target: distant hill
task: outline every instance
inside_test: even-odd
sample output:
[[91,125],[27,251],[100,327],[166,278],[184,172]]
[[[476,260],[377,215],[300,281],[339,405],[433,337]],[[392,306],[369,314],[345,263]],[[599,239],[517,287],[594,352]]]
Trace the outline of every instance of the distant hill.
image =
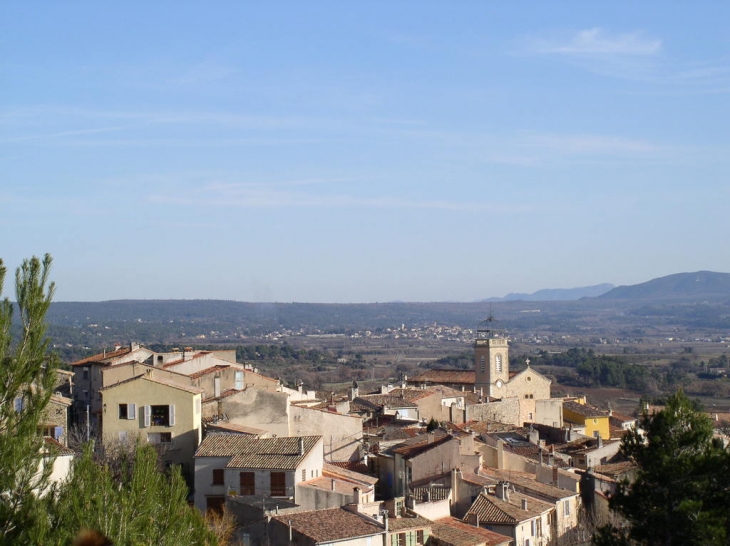
[[490,302],[511,301],[573,301],[588,297],[598,297],[614,289],[614,285],[609,283],[604,283],[586,287],[562,289],[542,289],[531,294],[523,293],[511,293],[502,298],[490,298],[482,301]]
[[674,274],[634,285],[617,287],[604,294],[600,295],[597,299],[606,300],[639,300],[666,301],[716,299],[730,299],[730,274],[706,271],[697,271],[699,272]]

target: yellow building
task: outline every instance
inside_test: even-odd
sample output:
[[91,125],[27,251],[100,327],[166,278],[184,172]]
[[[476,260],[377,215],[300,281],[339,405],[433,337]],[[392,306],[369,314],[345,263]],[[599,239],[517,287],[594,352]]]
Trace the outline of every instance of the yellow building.
[[102,401],[101,423],[103,440],[107,445],[122,442],[134,441],[137,437],[143,442],[155,445],[160,449],[162,460],[167,464],[180,464],[185,478],[192,479],[192,464],[195,451],[201,440],[202,389],[195,387],[182,385],[163,379],[156,378],[154,370],[150,370],[146,373],[101,389]]
[[567,400],[563,401],[563,416],[565,421],[569,424],[574,424],[585,428],[585,435],[591,437],[600,437],[604,439],[610,439],[609,413],[587,403],[585,397],[575,399]]

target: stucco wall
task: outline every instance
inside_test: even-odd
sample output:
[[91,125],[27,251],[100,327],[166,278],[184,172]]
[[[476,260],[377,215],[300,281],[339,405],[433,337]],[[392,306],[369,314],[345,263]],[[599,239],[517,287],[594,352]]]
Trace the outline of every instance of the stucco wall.
[[550,380],[528,368],[511,379],[505,386],[505,397],[511,397],[539,399],[546,399],[551,397],[551,384]]
[[562,399],[557,398],[553,399],[549,399],[535,400],[535,423],[547,425],[553,427],[561,427],[563,422],[563,410]]
[[[173,387],[149,381],[144,377],[103,390],[103,402],[106,406],[106,410],[103,414],[102,434],[104,442],[111,444],[120,441],[120,432],[125,433],[128,441],[139,435],[143,441],[148,441],[149,433],[172,433],[172,441],[160,446],[164,449],[163,460],[183,465],[183,473],[192,478],[192,459],[196,448],[200,441],[201,429],[200,394],[196,394]],[[142,407],[146,405],[175,405],[175,424],[171,426],[152,425],[145,427]],[[119,419],[119,404],[135,404],[135,419]]]
[[479,404],[467,405],[466,417],[467,421],[473,420],[482,421],[495,421],[507,424],[521,425],[520,420],[520,407],[518,398],[506,398],[498,402],[492,402],[484,404]]
[[329,461],[340,461],[359,460],[362,435],[362,421],[359,417],[339,414],[304,407],[292,404],[289,408],[289,436],[301,436],[322,435],[324,440],[324,458]]
[[206,405],[206,416],[216,414],[217,410],[227,415],[230,423],[243,425],[266,430],[272,435],[283,436],[289,436],[289,408],[288,398],[287,394],[253,388],[249,388],[244,391],[221,399],[218,403],[214,402]]

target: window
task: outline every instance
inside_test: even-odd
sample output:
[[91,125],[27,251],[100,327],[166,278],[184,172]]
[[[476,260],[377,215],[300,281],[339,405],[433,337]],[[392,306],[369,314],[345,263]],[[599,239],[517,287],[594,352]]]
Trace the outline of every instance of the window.
[[532,421],[533,419],[533,413],[529,412],[531,413],[528,413],[528,420]]
[[481,356],[480,364],[481,366],[481,372],[485,372],[486,371],[485,358],[484,356]]
[[156,444],[171,443],[172,441],[172,434],[168,432],[163,432],[161,433],[148,433],[147,438],[148,436],[148,443],[152,444]]
[[564,503],[564,514],[565,516],[569,516],[570,514],[570,502],[569,500],[565,500]]
[[495,363],[496,371],[498,372],[502,372],[502,355],[498,353],[495,357]]
[[536,520],[532,519],[534,520],[531,520],[531,536],[536,536],[537,532],[536,531]]
[[240,492],[241,495],[255,495],[255,474],[252,472],[241,472],[239,476],[239,480]]
[[151,417],[151,424],[154,426],[175,426],[175,405],[155,405],[150,407]]
[[417,544],[419,545],[423,545],[425,544],[424,539],[424,531],[419,529],[416,533]]
[[18,397],[14,399],[14,409],[16,413],[19,413],[23,411],[24,405],[23,399],[22,397]]
[[270,472],[270,480],[271,496],[286,496],[286,474],[283,472]]
[[398,546],[406,546],[406,533],[400,533],[396,536],[398,536]]
[[243,371],[235,371],[235,383],[234,388],[237,390],[242,390],[243,388]]
[[302,481],[306,481],[306,469],[303,469],[302,472]]
[[118,413],[119,415],[119,419],[123,419],[132,420],[136,418],[136,404],[119,404],[119,409]]
[[213,474],[212,479],[213,477],[212,485],[223,485],[224,483],[224,469],[213,469]]
[[89,377],[89,369],[88,367],[84,367],[83,370],[83,374],[82,378],[86,381]]

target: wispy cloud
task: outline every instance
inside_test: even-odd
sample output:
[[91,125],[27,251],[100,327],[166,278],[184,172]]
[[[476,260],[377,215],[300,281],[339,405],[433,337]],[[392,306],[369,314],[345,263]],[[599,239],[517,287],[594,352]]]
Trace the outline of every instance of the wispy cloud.
[[513,207],[506,207],[502,204],[480,201],[463,202],[446,200],[426,200],[397,196],[366,196],[350,194],[327,194],[267,186],[256,184],[229,184],[211,183],[186,192],[175,192],[175,194],[152,194],[147,197],[149,202],[179,206],[212,207],[227,207],[257,209],[268,208],[317,208],[330,209],[334,208],[409,209],[452,211],[490,211],[502,213],[512,213],[531,209],[530,205],[520,205]]
[[528,52],[543,54],[555,54],[585,56],[608,55],[648,56],[659,54],[662,47],[662,41],[657,38],[649,38],[639,31],[629,33],[615,34],[595,26],[594,28],[582,30],[569,37],[563,37],[555,39],[535,38],[528,40],[527,47]]
[[684,95],[725,93],[730,92],[730,67],[726,59],[706,60],[695,60],[675,59],[665,53],[662,38],[649,36],[642,31],[618,33],[595,27],[563,35],[534,36],[523,39],[515,52],[519,54],[537,55],[562,60],[601,76],[624,79],[653,86],[641,91],[656,94]]

